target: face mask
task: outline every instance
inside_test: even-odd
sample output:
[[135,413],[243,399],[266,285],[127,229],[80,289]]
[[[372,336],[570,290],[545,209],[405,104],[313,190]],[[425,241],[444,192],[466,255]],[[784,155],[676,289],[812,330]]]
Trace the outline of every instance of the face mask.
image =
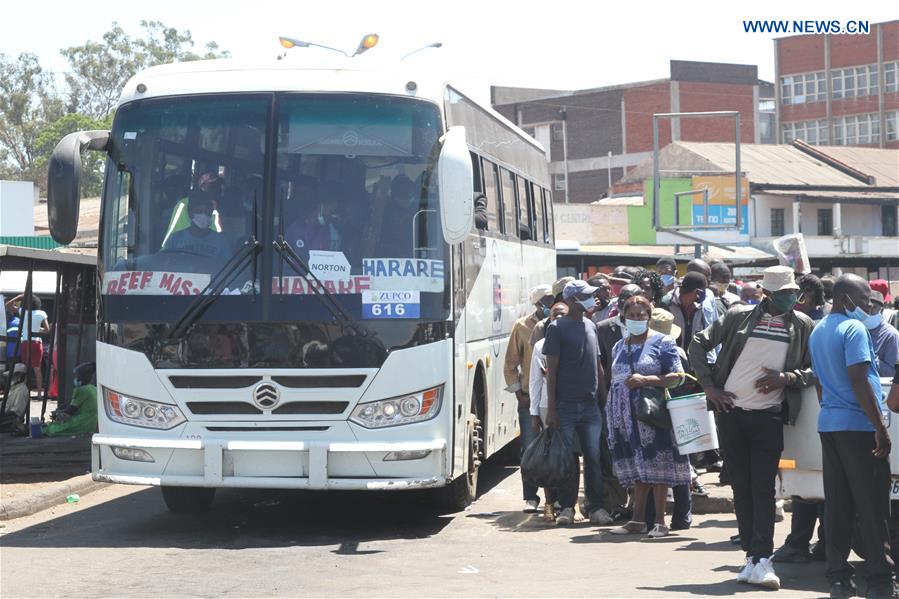
[[640,320],[636,320],[626,319],[625,323],[629,335],[634,336],[639,336],[645,334],[648,329],[648,321]]
[[77,378],[75,378],[73,382],[73,386],[76,387],[76,388],[81,386],[81,381]]
[[717,291],[721,294],[726,293],[729,287],[729,283],[719,282],[714,282],[713,285]]
[[660,277],[664,286],[667,287],[673,285],[676,279],[674,275],[668,274],[662,274]]
[[698,291],[696,298],[696,302],[700,304],[701,304],[705,301],[706,295],[706,289],[703,289]]
[[847,295],[847,299],[855,305],[855,308],[851,310],[847,307],[845,307],[846,316],[850,319],[859,321],[866,322],[869,316],[862,308],[854,304],[854,303]]
[[550,308],[542,304],[537,304],[538,309],[542,310],[543,317],[549,317],[551,312]]
[[211,221],[211,216],[207,214],[203,213],[196,213],[191,218],[191,222],[197,227],[201,229],[206,229],[210,227]]
[[577,300],[577,303],[580,304],[585,311],[589,311],[593,309],[596,305],[596,301],[594,297],[590,297],[584,300]]
[[880,311],[877,314],[871,315],[865,320],[865,324],[867,329],[875,329],[883,323],[883,315]]
[[757,305],[759,304],[759,300],[755,299],[750,299],[745,302],[749,305]]
[[797,301],[797,295],[794,293],[788,293],[786,294],[774,294],[770,297],[772,302],[777,309],[783,312],[791,311],[794,307]]

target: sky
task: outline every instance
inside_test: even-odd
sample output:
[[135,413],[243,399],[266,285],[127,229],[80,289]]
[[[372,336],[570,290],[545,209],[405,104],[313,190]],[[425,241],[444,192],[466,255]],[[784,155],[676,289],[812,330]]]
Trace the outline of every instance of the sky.
[[[60,74],[68,68],[58,49],[100,38],[115,20],[131,33],[138,34],[140,20],[158,20],[169,26],[190,30],[198,47],[212,39],[239,60],[268,60],[283,52],[276,37],[285,35],[342,48],[351,52],[365,33],[379,33],[379,46],[357,60],[393,62],[406,52],[433,42],[442,42],[442,48],[422,51],[405,62],[471,79],[480,83],[558,89],[578,89],[668,77],[670,59],[751,64],[758,65],[760,78],[771,81],[774,75],[772,35],[743,33],[744,19],[855,19],[876,22],[895,19],[899,14],[891,2],[862,0],[852,2],[829,0],[809,1],[757,0],[749,4],[700,1],[659,2],[492,0],[342,0],[277,2],[270,0],[236,2],[199,0],[155,0],[148,2],[47,0],[43,2],[8,2],[0,28],[0,53],[15,55],[24,51],[37,53],[44,67]],[[289,50],[290,60],[308,64],[331,60],[331,52],[308,48]]]

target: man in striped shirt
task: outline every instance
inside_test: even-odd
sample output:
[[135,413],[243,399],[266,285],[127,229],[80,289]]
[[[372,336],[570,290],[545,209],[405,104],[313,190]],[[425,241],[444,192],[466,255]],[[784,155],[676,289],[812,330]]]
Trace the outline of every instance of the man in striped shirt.
[[[809,317],[794,310],[798,289],[791,268],[776,265],[765,270],[762,285],[764,298],[758,305],[734,307],[707,329],[696,334],[688,350],[690,360],[711,404],[718,413],[718,431],[727,469],[730,473],[741,544],[748,557],[736,581],[777,589],[781,586],[771,562],[775,516],[775,481],[783,445],[783,421],[792,422],[798,408],[796,391],[813,383],[810,367],[809,337],[814,325]],[[705,362],[705,352],[720,344],[721,348],[717,356],[714,369]]]

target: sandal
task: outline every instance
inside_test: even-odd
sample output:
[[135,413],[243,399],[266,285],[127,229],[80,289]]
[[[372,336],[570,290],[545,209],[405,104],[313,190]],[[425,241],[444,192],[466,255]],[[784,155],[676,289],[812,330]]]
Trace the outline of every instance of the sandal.
[[622,526],[608,530],[610,534],[617,535],[643,534],[647,532],[647,528],[644,522],[629,521]]
[[647,534],[647,539],[655,539],[665,537],[669,535],[670,531],[668,527],[656,524],[651,531]]

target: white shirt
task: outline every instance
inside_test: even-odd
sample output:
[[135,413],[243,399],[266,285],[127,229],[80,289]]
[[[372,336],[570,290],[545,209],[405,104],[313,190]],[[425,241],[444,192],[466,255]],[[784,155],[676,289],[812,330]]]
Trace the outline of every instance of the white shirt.
[[541,408],[548,409],[548,392],[546,382],[546,360],[542,351],[545,339],[540,339],[534,346],[531,360],[529,380],[530,406],[530,415],[539,417]]
[[[29,340],[32,338],[31,333],[37,333],[41,331],[41,326],[48,318],[47,314],[42,310],[32,310],[31,315],[31,326],[30,328],[23,326],[22,331],[23,340]],[[25,312],[23,309],[20,313],[20,318],[24,320]]]

